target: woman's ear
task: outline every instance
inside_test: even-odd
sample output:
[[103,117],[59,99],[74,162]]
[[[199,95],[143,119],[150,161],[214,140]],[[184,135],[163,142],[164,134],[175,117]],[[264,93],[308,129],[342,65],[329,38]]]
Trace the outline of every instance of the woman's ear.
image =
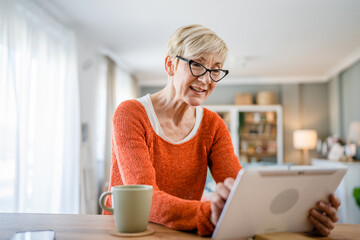
[[165,69],[167,73],[169,76],[173,76],[174,74],[174,65],[175,65],[173,60],[171,56],[167,56],[165,59]]

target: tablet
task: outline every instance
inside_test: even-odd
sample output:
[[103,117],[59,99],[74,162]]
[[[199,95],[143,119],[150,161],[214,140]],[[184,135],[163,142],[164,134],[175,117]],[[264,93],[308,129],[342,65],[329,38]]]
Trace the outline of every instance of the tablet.
[[243,169],[239,172],[225,205],[211,239],[229,239],[254,236],[255,234],[286,231],[293,232],[303,232],[312,230],[313,227],[308,220],[309,210],[314,207],[318,201],[322,200],[327,201],[330,194],[335,192],[347,170],[346,166],[331,167],[307,166],[283,166],[279,167],[263,167]]

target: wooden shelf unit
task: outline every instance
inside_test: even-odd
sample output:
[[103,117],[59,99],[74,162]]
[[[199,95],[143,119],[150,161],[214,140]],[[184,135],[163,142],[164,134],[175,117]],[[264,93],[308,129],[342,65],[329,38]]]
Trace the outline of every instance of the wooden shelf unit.
[[[258,162],[263,158],[269,157],[272,158],[276,158],[276,164],[283,164],[283,120],[282,107],[279,105],[208,105],[203,107],[218,113],[222,117],[230,132],[235,152],[238,158],[243,157],[249,161],[255,158]],[[241,145],[241,141],[246,141],[256,146],[254,147],[249,145],[247,149],[243,149]],[[272,117],[264,117],[267,113],[271,113]],[[243,120],[241,120],[240,113],[244,113]],[[255,119],[251,117],[251,114],[257,114]]]

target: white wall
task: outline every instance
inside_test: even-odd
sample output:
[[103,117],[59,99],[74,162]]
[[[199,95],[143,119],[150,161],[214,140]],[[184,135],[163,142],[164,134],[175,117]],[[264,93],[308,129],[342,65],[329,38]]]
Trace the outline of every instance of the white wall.
[[93,134],[92,130],[95,124],[96,114],[96,109],[95,109],[97,97],[98,79],[98,45],[88,40],[82,36],[78,34],[77,37],[78,59],[79,67],[79,78],[80,94],[81,116],[81,121],[88,124],[89,128],[89,139],[94,140]]
[[82,190],[81,213],[94,214],[98,212],[97,199],[99,190],[98,189],[98,178],[103,175],[103,170],[96,160],[96,148],[97,144],[96,129],[98,118],[98,105],[99,93],[98,89],[100,84],[98,80],[99,45],[77,32],[78,65],[79,69],[80,109],[82,127],[86,126],[86,129],[82,128],[82,134],[86,134],[86,139],[83,138],[81,146],[81,162],[84,169],[82,173]]

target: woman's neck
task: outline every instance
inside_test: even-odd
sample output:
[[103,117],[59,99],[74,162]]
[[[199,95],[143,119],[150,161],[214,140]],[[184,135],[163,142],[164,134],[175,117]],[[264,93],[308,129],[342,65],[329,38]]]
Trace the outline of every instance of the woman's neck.
[[181,100],[175,95],[175,91],[168,85],[163,89],[156,93],[150,96],[153,105],[158,118],[169,119],[173,121],[175,125],[179,125],[184,119],[191,118],[195,118],[195,107],[188,104],[182,100]]

